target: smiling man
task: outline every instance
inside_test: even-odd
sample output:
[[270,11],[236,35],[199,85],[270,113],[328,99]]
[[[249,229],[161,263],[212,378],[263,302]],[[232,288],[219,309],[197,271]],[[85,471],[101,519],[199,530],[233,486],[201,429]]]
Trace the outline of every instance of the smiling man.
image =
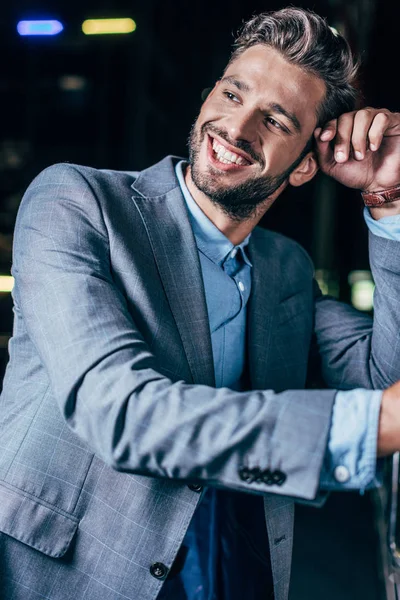
[[[328,490],[366,489],[376,484],[376,458],[400,450],[400,321],[398,307],[400,295],[400,115],[370,108],[355,111],[354,63],[345,39],[333,33],[324,20],[311,12],[292,8],[256,16],[244,26],[227,68],[206,99],[189,138],[189,161],[169,157],[140,173],[105,171],[70,164],[56,165],[41,173],[27,190],[17,218],[13,259],[15,323],[0,410],[0,596],[17,600],[156,600],[220,600],[265,599],[288,600],[295,499],[317,503]],[[294,241],[255,226],[287,185],[303,186],[319,169],[363,194],[376,290],[374,319],[319,293],[310,259]],[[329,390],[306,390],[306,373],[319,363]]]

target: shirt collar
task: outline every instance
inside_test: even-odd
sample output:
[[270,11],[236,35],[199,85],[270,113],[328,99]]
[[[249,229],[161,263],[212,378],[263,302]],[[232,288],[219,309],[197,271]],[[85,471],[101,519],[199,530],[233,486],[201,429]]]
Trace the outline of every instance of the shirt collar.
[[248,235],[243,242],[235,247],[231,241],[219,230],[205,214],[194,200],[187,187],[184,177],[184,168],[189,164],[184,161],[179,161],[176,166],[176,173],[189,213],[191,223],[198,249],[212,261],[221,266],[225,260],[234,248],[240,248],[245,262],[250,266],[252,265],[247,256],[245,249],[249,242],[251,234]]

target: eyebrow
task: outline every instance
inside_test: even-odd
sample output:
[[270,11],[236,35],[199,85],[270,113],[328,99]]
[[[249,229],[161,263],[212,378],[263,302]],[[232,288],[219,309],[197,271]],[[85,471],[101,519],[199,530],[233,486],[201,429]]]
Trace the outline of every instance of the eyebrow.
[[239,89],[241,91],[248,92],[252,91],[249,85],[233,76],[226,76],[222,78],[222,82],[226,82],[230,83]]
[[[287,110],[278,103],[272,103],[269,108],[271,110],[284,116],[290,121],[297,132],[301,133],[302,128],[297,116],[293,113]],[[235,86],[239,91],[243,91],[248,93],[251,92],[251,87],[246,83],[240,80],[233,76],[228,75],[223,77],[221,81],[223,82],[227,82]]]
[[274,103],[270,105],[271,110],[272,110],[286,117],[292,124],[298,133],[301,133],[301,126],[299,121],[295,114],[285,109],[278,103]]

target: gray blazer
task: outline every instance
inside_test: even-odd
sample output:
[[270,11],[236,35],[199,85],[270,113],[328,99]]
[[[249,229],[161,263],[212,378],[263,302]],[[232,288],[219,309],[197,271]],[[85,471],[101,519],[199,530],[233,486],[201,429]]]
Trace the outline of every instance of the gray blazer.
[[[175,159],[170,157],[139,174],[99,170],[67,164],[52,166],[34,180],[22,201],[16,225],[13,263],[15,323],[0,409],[0,598],[66,600],[155,600],[173,562],[202,493],[199,484],[263,494],[274,581],[276,600],[287,599],[291,557],[294,499],[312,500],[316,497],[335,391],[304,391],[310,348],[317,348],[326,381],[331,388],[381,388],[400,378],[398,243],[371,236],[371,258],[377,287],[375,320],[316,292],[311,261],[299,245],[279,235],[256,227],[248,247],[254,268],[248,323],[248,363],[252,391],[244,393],[214,388],[211,342],[198,253],[174,169]],[[284,476],[270,478],[270,473],[279,472]]]

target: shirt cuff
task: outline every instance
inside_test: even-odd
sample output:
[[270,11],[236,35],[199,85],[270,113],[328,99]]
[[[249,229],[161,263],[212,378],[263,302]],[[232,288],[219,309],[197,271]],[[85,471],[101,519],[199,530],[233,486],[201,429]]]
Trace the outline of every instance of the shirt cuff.
[[383,238],[390,239],[396,241],[400,241],[400,215],[395,215],[383,217],[378,220],[373,219],[368,208],[366,206],[364,209],[364,218],[367,225],[369,229],[373,234]]
[[329,437],[320,478],[320,488],[331,491],[354,490],[363,491],[380,485],[382,477],[380,465],[377,469],[377,441],[382,391],[373,391],[362,389],[355,389],[350,391],[340,391],[336,394]]

